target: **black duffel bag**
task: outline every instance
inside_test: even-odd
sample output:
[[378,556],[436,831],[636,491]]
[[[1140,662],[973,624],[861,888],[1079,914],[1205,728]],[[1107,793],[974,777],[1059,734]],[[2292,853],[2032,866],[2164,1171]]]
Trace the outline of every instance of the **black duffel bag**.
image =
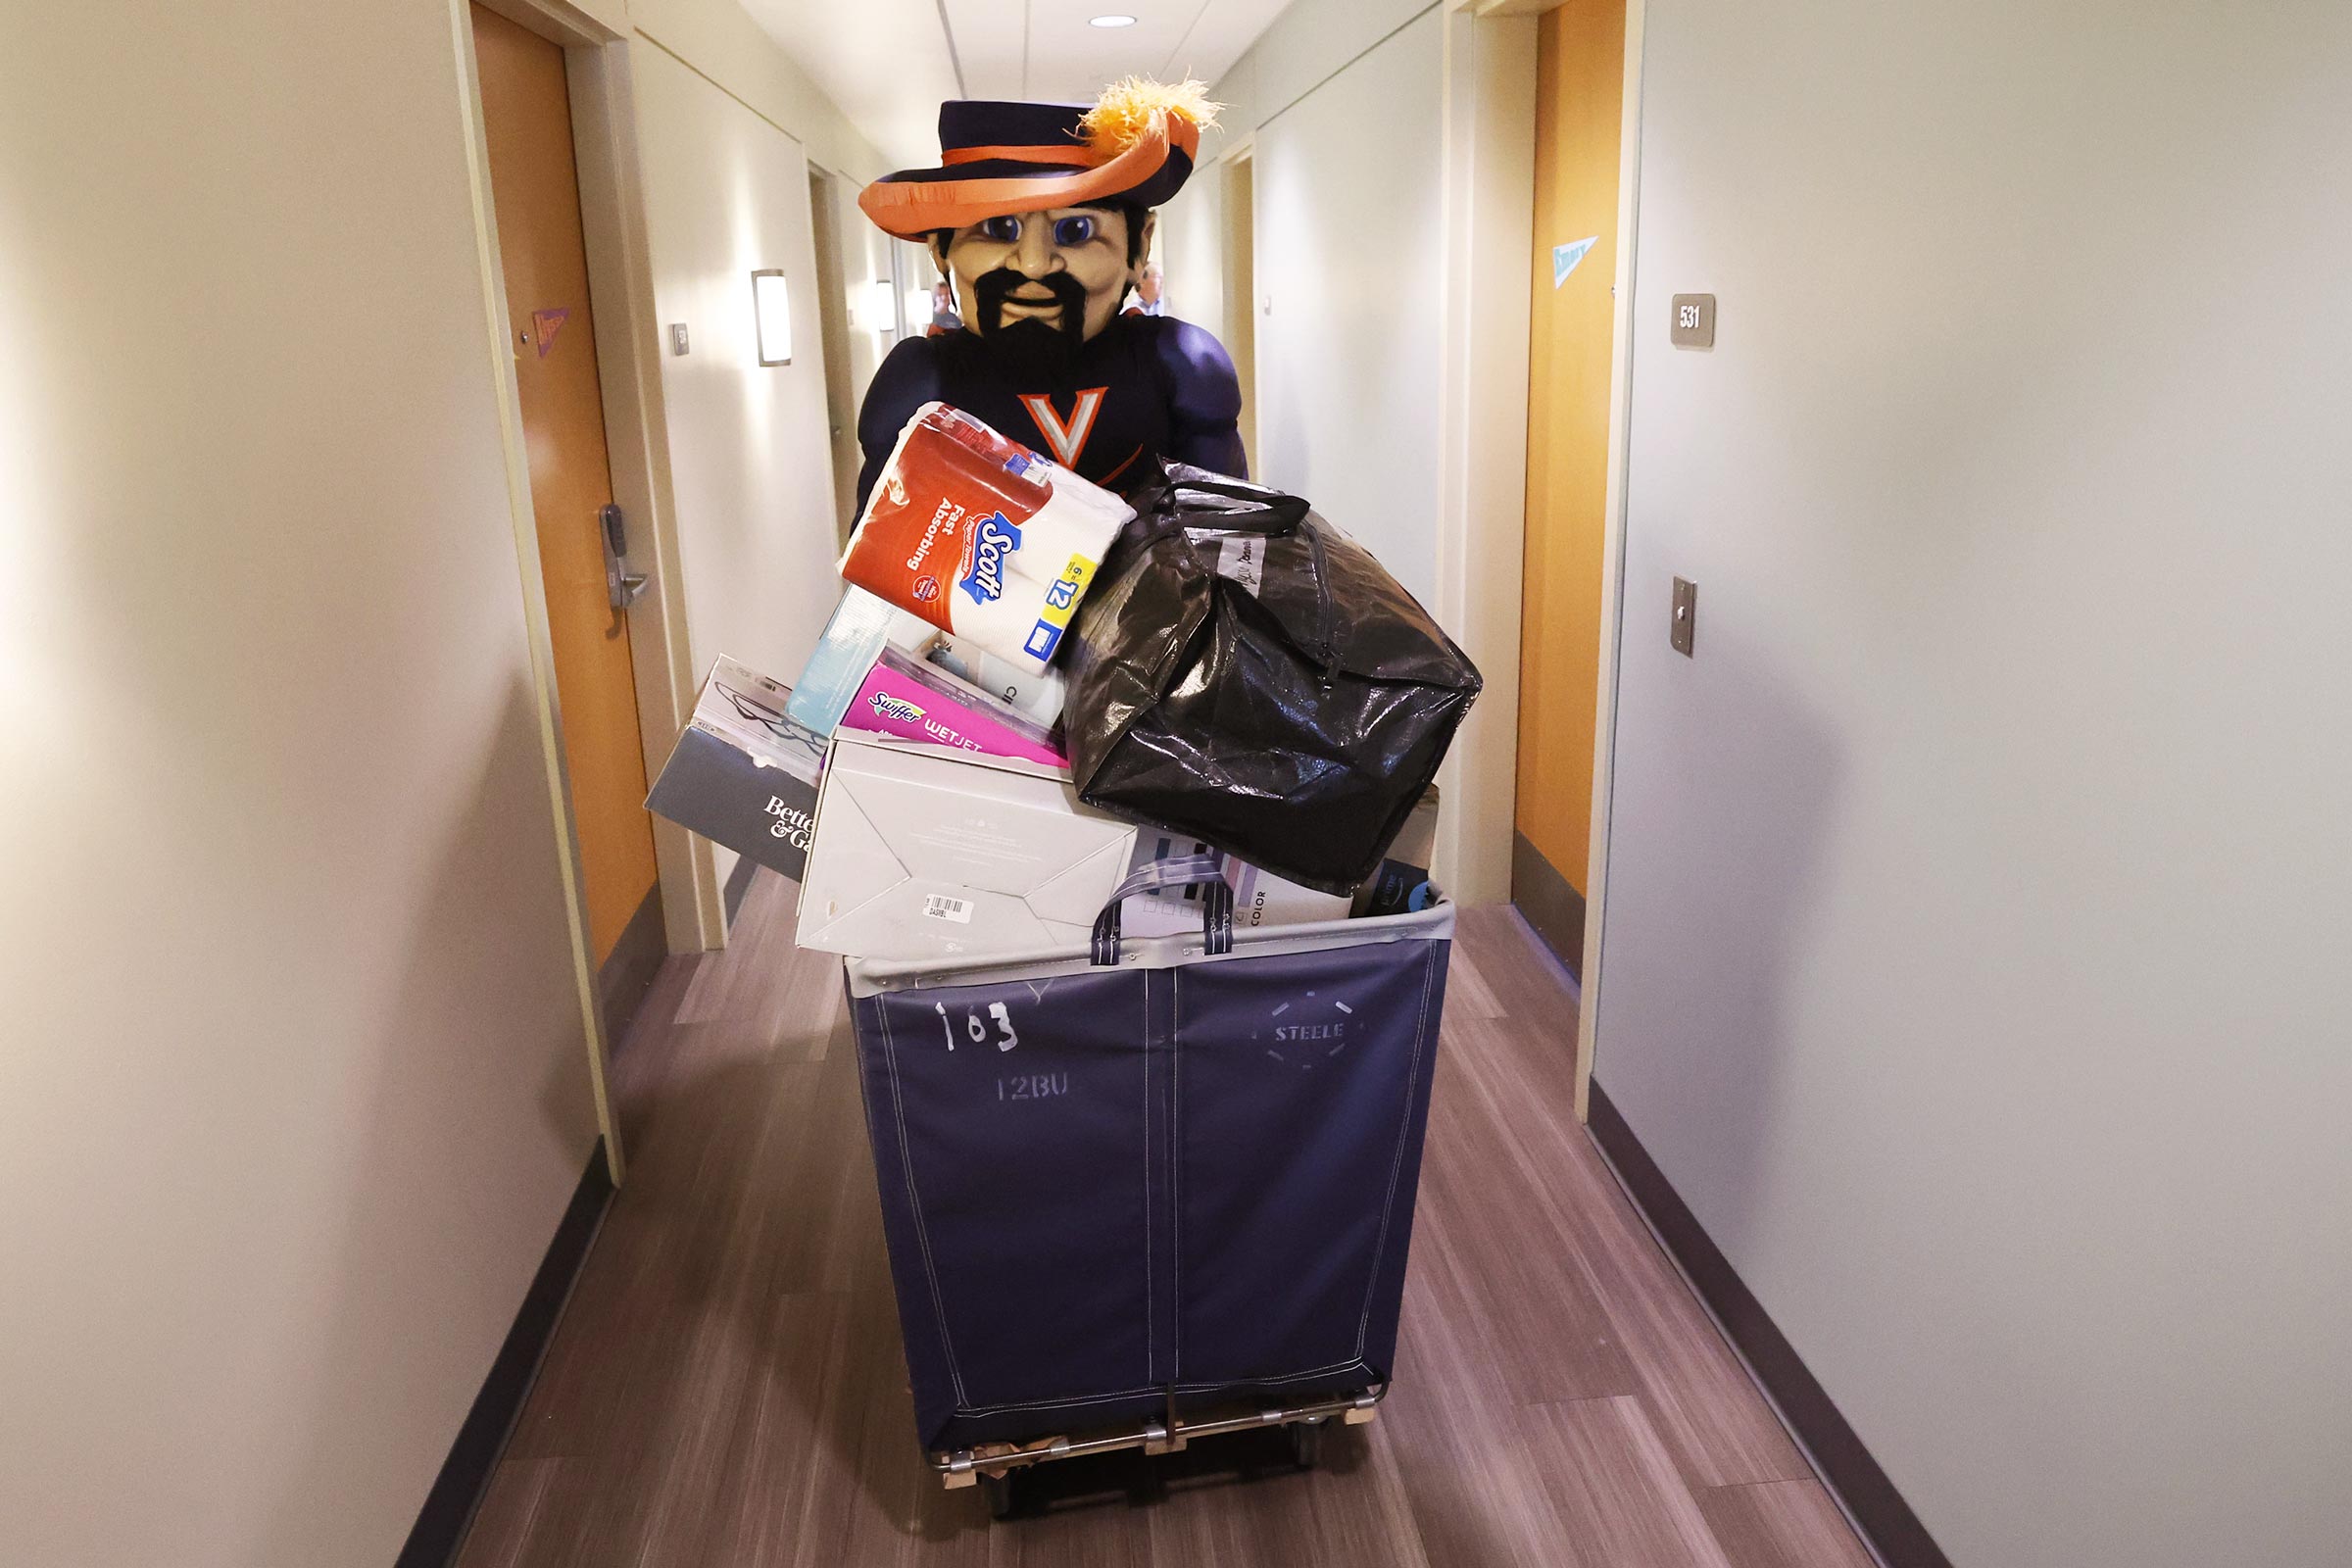
[[1104,811],[1200,839],[1292,881],[1342,894],[1367,878],[1438,769],[1452,736],[1484,683],[1474,665],[1370,554],[1292,495],[1170,463],[1159,480],[1135,498],[1139,514],[1110,552],[1074,618],[1064,715],[1066,745],[1081,799]]

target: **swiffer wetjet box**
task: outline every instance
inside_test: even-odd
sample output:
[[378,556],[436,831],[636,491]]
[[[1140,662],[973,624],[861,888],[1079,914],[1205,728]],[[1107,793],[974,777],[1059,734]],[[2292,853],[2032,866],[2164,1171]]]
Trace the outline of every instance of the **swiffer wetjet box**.
[[835,734],[819,797],[815,831],[800,906],[797,939],[802,947],[865,958],[900,960],[1027,952],[1086,943],[1098,912],[1127,870],[1136,829],[1080,804],[1064,769],[843,729]]
[[784,714],[791,689],[721,655],[708,676],[693,714],[645,803],[648,808],[796,881],[801,879],[810,841],[825,742]]

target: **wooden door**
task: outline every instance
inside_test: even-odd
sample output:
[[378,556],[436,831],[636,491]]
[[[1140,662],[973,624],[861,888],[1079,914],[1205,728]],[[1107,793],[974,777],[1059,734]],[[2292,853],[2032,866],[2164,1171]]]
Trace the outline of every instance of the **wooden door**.
[[812,169],[809,174],[809,196],[818,283],[818,317],[832,458],[837,531],[840,543],[845,547],[856,522],[856,484],[861,461],[857,429],[858,410],[851,380],[852,325],[848,304],[854,295],[865,311],[873,310],[873,293],[861,248],[853,269],[844,242],[840,205],[833,176]]
[[1585,887],[1590,852],[1599,657],[1625,31],[1625,0],[1571,0],[1541,19],[1521,684],[1512,898],[1572,970],[1581,970]]
[[601,968],[628,934],[635,949],[649,930],[658,940],[661,918],[627,618],[610,603],[599,511],[612,500],[563,51],[560,46],[476,4],[472,16],[500,249],[523,424],[573,811],[581,844],[592,949]]
[[1225,275],[1224,344],[1235,366],[1242,398],[1237,429],[1254,476],[1261,461],[1256,441],[1255,411],[1255,328],[1259,308],[1254,285],[1254,166],[1251,157],[1245,153],[1229,159],[1222,168],[1223,261]]

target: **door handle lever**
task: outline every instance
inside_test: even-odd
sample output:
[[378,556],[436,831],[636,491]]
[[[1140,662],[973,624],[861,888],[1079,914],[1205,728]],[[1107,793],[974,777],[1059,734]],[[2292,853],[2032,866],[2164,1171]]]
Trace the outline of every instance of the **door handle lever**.
[[646,574],[626,572],[627,542],[623,511],[615,504],[608,504],[599,509],[598,521],[606,567],[609,603],[612,609],[619,611],[629,608],[643,595],[650,581]]

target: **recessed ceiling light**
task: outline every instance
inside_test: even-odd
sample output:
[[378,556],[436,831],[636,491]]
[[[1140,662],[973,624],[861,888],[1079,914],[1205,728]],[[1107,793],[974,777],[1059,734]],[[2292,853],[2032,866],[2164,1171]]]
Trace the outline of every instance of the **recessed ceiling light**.
[[1128,26],[1136,24],[1137,18],[1131,15],[1110,14],[1092,18],[1089,23],[1091,26],[1102,28],[1115,28]]

